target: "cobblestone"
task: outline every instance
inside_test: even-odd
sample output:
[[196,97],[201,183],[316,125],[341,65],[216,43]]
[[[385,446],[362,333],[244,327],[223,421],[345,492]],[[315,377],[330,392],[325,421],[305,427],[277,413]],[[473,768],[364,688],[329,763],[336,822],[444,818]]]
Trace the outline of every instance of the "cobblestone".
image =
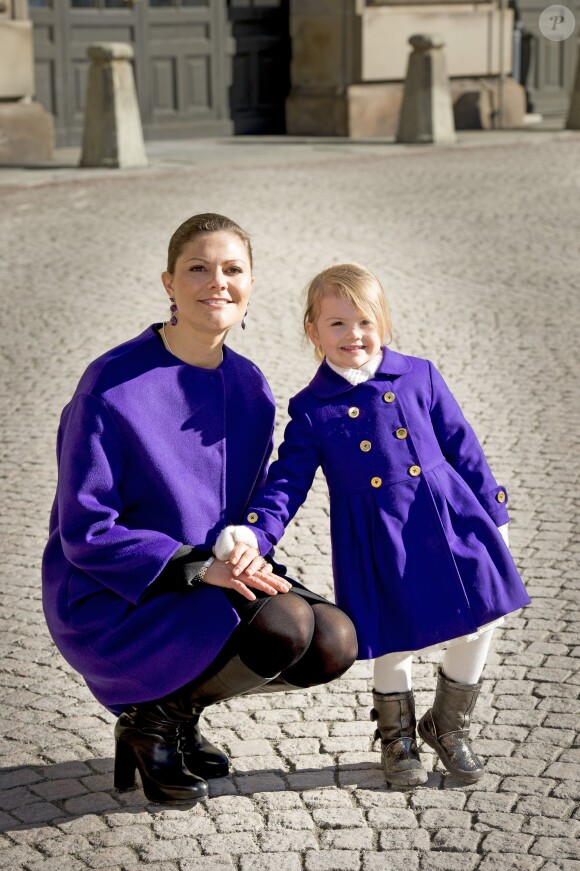
[[419,855],[415,852],[405,850],[401,850],[394,853],[385,854],[384,852],[363,852],[362,856],[363,862],[362,867],[362,871],[418,871],[419,865]]
[[[389,150],[384,144],[296,144],[265,164],[252,155],[252,144],[228,142],[232,158],[217,165],[205,145],[203,165],[166,158],[144,172],[36,174],[29,184],[0,169],[0,185],[6,205],[0,216],[0,269],[14,304],[0,352],[3,366],[0,534],[5,542],[0,581],[0,686],[3,698],[0,749],[0,866],[7,871],[131,871],[142,866],[150,871],[518,871],[580,871],[580,645],[577,498],[580,468],[575,440],[580,420],[575,394],[578,357],[577,149],[580,136],[505,139],[491,147],[485,133],[458,148]],[[306,692],[244,697],[206,711],[206,733],[233,756],[233,776],[211,782],[208,803],[178,810],[146,802],[140,789],[120,794],[112,788],[114,717],[100,707],[54,648],[43,623],[38,570],[55,482],[54,443],[58,417],[88,360],[166,315],[165,297],[157,279],[170,231],[197,206],[233,215],[252,232],[256,254],[256,286],[246,334],[232,330],[231,345],[264,369],[279,405],[278,443],[287,417],[287,400],[310,379],[315,364],[300,344],[300,288],[321,265],[351,259],[367,264],[383,278],[393,312],[396,348],[436,361],[484,443],[493,469],[510,490],[512,552],[535,601],[496,632],[481,699],[473,715],[474,744],[486,762],[486,776],[468,787],[434,767],[425,786],[409,791],[386,788],[378,750],[370,751],[372,666],[360,661],[338,682]],[[326,489],[318,475],[312,492],[283,539],[279,554],[293,575],[324,595],[332,595]],[[418,714],[431,703],[439,654],[428,654],[414,664]],[[435,756],[422,747],[426,767],[431,770]]]

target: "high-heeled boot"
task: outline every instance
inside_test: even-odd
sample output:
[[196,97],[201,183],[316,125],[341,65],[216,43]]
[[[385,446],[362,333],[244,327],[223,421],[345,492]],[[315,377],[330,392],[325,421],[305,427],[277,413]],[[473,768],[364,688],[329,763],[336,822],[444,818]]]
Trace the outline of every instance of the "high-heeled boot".
[[378,722],[374,740],[381,739],[381,759],[387,781],[393,785],[406,786],[414,786],[427,782],[427,773],[422,766],[415,738],[415,727],[416,723],[413,690],[400,693],[383,694],[374,690],[373,695],[374,707],[371,711],[371,720]]
[[114,787],[122,791],[135,787],[135,770],[139,771],[145,796],[152,802],[195,802],[206,799],[208,795],[207,782],[186,768],[179,746],[180,738],[179,731],[183,721],[182,714],[169,698],[157,703],[147,703],[131,706],[121,714],[115,727],[115,738],[116,744],[114,774]]
[[229,761],[227,756],[208,742],[201,734],[199,727],[199,718],[205,708],[213,704],[255,691],[259,692],[269,681],[276,679],[278,675],[267,677],[259,675],[251,669],[237,655],[232,658],[217,672],[197,685],[195,681],[178,691],[180,705],[187,709],[188,715],[180,730],[180,745],[185,765],[192,772],[203,777],[216,777],[228,775]]
[[436,694],[432,708],[425,713],[418,725],[418,731],[421,738],[435,750],[447,770],[466,783],[476,782],[484,773],[484,767],[482,762],[472,749],[469,739],[470,718],[482,685],[481,679],[475,684],[461,684],[446,677],[440,668],[438,674]]
[[205,779],[209,779],[223,777],[229,775],[229,760],[227,754],[209,742],[202,734],[199,725],[200,714],[195,714],[180,727],[180,746],[184,762],[188,770]]

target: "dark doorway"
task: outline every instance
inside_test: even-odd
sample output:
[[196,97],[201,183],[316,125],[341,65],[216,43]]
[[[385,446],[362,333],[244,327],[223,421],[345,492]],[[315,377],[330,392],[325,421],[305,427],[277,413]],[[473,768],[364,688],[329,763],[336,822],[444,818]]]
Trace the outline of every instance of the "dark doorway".
[[290,86],[290,69],[289,0],[228,0],[228,10],[235,47],[232,84],[230,91],[230,110],[236,134],[281,134],[286,132],[285,117],[285,102]]

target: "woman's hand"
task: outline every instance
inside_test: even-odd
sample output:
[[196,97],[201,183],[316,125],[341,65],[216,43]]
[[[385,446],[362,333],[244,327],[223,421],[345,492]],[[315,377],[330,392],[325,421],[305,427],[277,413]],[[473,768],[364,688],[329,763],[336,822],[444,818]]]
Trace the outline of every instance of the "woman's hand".
[[239,542],[235,547],[229,561],[223,561],[215,559],[204,575],[203,582],[216,586],[233,589],[252,602],[256,597],[250,588],[256,589],[271,595],[275,595],[279,592],[288,592],[292,587],[285,579],[273,574],[270,565],[264,561],[255,548],[251,548]]

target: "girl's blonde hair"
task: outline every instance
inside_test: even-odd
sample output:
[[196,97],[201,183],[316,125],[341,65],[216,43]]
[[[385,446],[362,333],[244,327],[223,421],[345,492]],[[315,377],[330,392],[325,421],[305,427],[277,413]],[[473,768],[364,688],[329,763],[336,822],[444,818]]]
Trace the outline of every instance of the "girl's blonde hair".
[[[383,342],[387,344],[392,340],[392,324],[390,314],[382,285],[376,276],[364,267],[354,262],[327,267],[313,278],[306,289],[306,298],[303,325],[306,336],[308,337],[307,324],[312,324],[320,313],[321,301],[326,294],[333,293],[353,305],[355,309],[363,313],[375,324]],[[316,358],[321,362],[324,356],[318,345],[315,350]]]

